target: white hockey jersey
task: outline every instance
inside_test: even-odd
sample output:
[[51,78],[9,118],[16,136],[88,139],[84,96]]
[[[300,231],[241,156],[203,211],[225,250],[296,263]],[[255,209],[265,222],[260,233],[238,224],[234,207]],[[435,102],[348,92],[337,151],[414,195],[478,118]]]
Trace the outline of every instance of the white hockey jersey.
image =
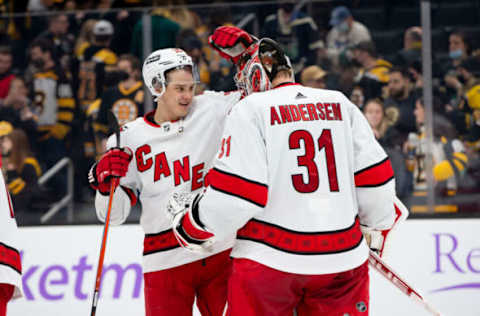
[[0,283],[4,283],[14,285],[15,287],[13,298],[21,297],[22,293],[21,288],[21,276],[22,270],[20,253],[18,249],[19,243],[18,230],[14,215],[11,199],[4,181],[3,175],[0,171]]
[[205,228],[221,240],[237,229],[237,239],[232,252],[233,257],[250,259],[281,271],[302,274],[324,274],[340,272],[352,269],[364,263],[368,256],[368,247],[359,228],[360,224],[383,230],[391,227],[395,217],[393,200],[395,195],[393,173],[388,157],[376,140],[372,131],[360,110],[340,92],[309,88],[290,82],[265,92],[252,94],[241,101],[228,116],[221,147],[209,177],[210,186],[199,203],[198,214],[194,215]]
[[[201,95],[195,96],[188,115],[183,119],[158,125],[154,123],[152,112],[123,126],[120,135],[120,146],[130,148],[134,155],[126,175],[120,181],[120,186],[114,194],[111,216],[111,225],[122,224],[128,216],[131,208],[139,198],[142,208],[142,212],[140,222],[145,233],[143,253],[143,265],[144,273],[171,268],[205,258],[210,255],[192,253],[179,246],[171,228],[171,222],[164,214],[169,197],[175,192],[200,192],[205,186],[204,177],[210,169],[219,146],[227,113],[240,98],[240,93],[221,93],[208,91]],[[108,196],[104,196],[97,192],[95,205],[99,219],[104,220],[108,202]],[[233,231],[231,237],[216,245],[212,254],[231,248],[235,238]],[[115,147],[115,137],[111,136],[106,144],[108,148]]]

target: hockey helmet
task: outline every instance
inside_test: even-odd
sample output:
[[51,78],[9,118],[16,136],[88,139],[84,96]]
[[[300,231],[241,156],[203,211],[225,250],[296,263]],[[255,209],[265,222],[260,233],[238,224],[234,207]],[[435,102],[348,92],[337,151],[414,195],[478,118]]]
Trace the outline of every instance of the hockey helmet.
[[148,88],[152,95],[158,98],[164,93],[167,84],[165,75],[167,71],[174,69],[182,69],[186,67],[191,67],[193,73],[194,69],[194,65],[191,57],[182,50],[177,48],[168,48],[154,51],[145,59],[142,70],[143,79],[145,84]]
[[237,64],[237,72],[235,76],[235,81],[238,87],[244,94],[248,95],[254,92],[259,92],[268,90],[272,88],[272,82],[280,70],[292,70],[292,66],[289,57],[285,54],[283,50],[274,40],[267,38],[263,38],[246,49],[240,58]]

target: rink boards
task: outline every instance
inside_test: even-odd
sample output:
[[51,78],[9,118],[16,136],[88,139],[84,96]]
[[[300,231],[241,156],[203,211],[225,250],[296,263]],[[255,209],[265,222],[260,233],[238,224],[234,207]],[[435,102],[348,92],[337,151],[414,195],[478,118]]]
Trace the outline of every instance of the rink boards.
[[[398,230],[394,249],[386,259],[392,267],[422,293],[434,305],[445,315],[480,316],[480,219],[440,219],[438,220],[409,220]],[[90,314],[91,298],[103,226],[49,226],[47,227],[21,228],[22,246],[24,298],[9,304],[9,316],[22,315],[59,315],[83,316]],[[143,315],[143,283],[141,267],[141,248],[143,235],[140,227],[136,225],[126,225],[111,228],[105,260],[103,285],[96,315]],[[371,316],[430,315],[405,296],[375,272],[371,272]]]

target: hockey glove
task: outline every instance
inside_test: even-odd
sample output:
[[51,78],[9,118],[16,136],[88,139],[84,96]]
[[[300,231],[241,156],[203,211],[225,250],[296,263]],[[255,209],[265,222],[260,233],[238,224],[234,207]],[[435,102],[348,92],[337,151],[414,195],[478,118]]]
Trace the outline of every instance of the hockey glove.
[[129,164],[132,158],[132,154],[130,149],[125,147],[126,148],[112,148],[105,153],[98,162],[93,165],[89,172],[89,182],[92,188],[97,190],[104,195],[108,195],[110,190],[111,180],[115,177],[124,177],[128,170]]
[[222,57],[236,64],[240,58],[240,57],[251,44],[257,41],[257,39],[249,34],[245,31],[239,28],[232,26],[222,26],[217,28],[211,36],[209,36],[209,44],[216,50],[217,50]]
[[172,228],[175,236],[181,247],[185,248],[194,252],[201,253],[206,253],[210,252],[210,248],[215,240],[214,236],[200,221],[198,213],[198,204],[202,197],[202,194],[184,193],[174,193],[169,200],[166,211],[167,215],[172,221]]
[[388,229],[382,230],[369,227],[364,225],[360,225],[361,230],[370,249],[375,252],[381,257],[383,257],[385,253],[389,253],[389,248],[391,245],[391,239],[396,233],[392,234],[397,228],[399,224],[403,222],[408,216],[409,212],[405,205],[395,196],[394,201],[395,217],[393,225]]

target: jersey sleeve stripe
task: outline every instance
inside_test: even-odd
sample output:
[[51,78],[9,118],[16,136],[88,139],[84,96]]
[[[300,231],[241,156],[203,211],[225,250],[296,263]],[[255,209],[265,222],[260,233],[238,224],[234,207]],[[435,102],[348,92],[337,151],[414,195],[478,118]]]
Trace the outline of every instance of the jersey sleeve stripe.
[[147,255],[159,252],[161,252],[173,249],[180,247],[176,238],[175,237],[172,229],[164,231],[154,234],[146,234],[144,240],[144,248],[143,255]]
[[2,243],[0,243],[0,265],[8,266],[20,274],[22,273],[21,260],[19,252],[17,250]]
[[213,168],[209,173],[209,183],[212,188],[216,190],[245,200],[263,208],[266,207],[268,195],[268,186],[264,184],[241,177],[215,168]]
[[120,186],[123,190],[128,196],[130,200],[132,208],[137,202],[137,197],[133,190],[130,189],[130,188],[120,185],[122,186]]
[[358,216],[352,225],[344,229],[334,231],[320,232],[303,232],[295,231],[276,225],[266,222],[252,219],[242,228],[237,233],[237,239],[246,240],[257,242],[284,252],[301,255],[321,255],[345,252],[356,248],[361,242],[363,238],[360,228]]
[[375,187],[380,186],[388,182],[393,179],[394,175],[391,163],[388,157],[383,160],[359,171],[355,172],[355,183],[356,187]]

